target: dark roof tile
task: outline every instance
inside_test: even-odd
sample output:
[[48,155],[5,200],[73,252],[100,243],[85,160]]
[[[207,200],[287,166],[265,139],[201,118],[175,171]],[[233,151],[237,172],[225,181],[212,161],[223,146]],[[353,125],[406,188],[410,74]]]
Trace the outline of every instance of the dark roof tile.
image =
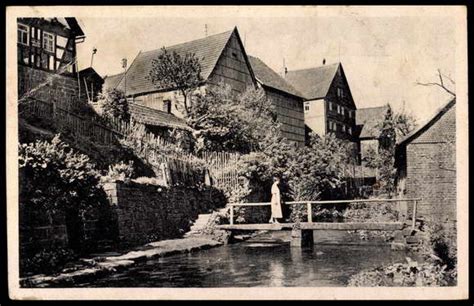
[[334,78],[340,63],[334,63],[336,64],[324,65],[319,67],[299,70],[292,71],[288,71],[284,79],[289,82],[294,88],[303,94],[305,98],[309,100],[323,98],[326,96],[332,82]]
[[175,128],[188,130],[191,128],[186,124],[185,120],[178,117],[172,114],[144,106],[134,103],[130,103],[129,108],[132,119],[140,123],[148,125],[164,127],[169,128]]
[[258,58],[249,55],[248,57],[254,73],[257,80],[265,86],[273,88],[292,95],[299,97],[303,97],[303,95],[299,92],[277,73],[268,66],[262,61]]
[[388,109],[387,105],[384,106],[367,108],[361,108],[356,110],[356,125],[360,126],[361,130],[359,137],[362,138],[378,138],[380,134],[380,129],[376,126],[383,121],[386,113]]
[[104,77],[104,88],[116,88],[123,77],[125,73],[121,73],[119,74],[107,76]]
[[[208,79],[234,30],[218,34],[172,46],[166,47],[167,51],[171,53],[175,52],[182,56],[188,53],[193,53],[200,60],[201,68],[201,75],[204,81]],[[139,53],[130,66],[126,74],[126,91],[127,95],[139,94],[161,90],[166,90],[166,88],[158,88],[148,77],[152,67],[152,61],[162,53],[162,48],[154,50]],[[118,85],[119,89],[124,90],[125,82],[125,78],[123,78]]]

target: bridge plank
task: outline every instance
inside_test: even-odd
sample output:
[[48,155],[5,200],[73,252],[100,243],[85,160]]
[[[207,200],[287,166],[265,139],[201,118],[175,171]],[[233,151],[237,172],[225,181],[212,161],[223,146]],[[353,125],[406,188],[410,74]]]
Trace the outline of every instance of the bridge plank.
[[[301,229],[320,230],[384,230],[388,231],[395,230],[399,230],[403,228],[403,222],[348,222],[342,223],[316,222],[310,223],[304,222],[300,223]],[[218,225],[217,228],[224,230],[270,230],[274,231],[287,230],[291,230],[294,224],[292,223],[281,223],[279,224],[232,224]]]

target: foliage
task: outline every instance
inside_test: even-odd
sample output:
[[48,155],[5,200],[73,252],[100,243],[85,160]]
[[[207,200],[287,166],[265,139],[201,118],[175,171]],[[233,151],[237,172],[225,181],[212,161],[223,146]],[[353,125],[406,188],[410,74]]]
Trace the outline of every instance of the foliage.
[[199,60],[194,53],[187,53],[183,56],[174,51],[170,53],[164,46],[161,53],[157,58],[152,60],[152,68],[150,71],[148,76],[152,83],[156,85],[158,89],[169,89],[178,90],[184,98],[182,108],[185,114],[188,114],[190,109],[189,101],[190,94],[202,83],[203,79],[201,75],[201,66]]
[[[343,166],[347,161],[348,145],[331,134],[322,138],[313,134],[310,137],[309,145],[297,148],[289,163],[289,176],[288,180],[291,198],[297,201],[313,201],[321,199],[331,199],[334,195],[334,191],[342,186],[344,175],[344,170]],[[307,214],[305,205],[298,205],[293,207],[292,213],[290,217],[293,221],[297,221]]]
[[398,220],[398,213],[393,204],[389,203],[351,203],[344,212],[343,217],[349,222],[392,222]]
[[370,148],[367,153],[367,156],[365,160],[366,166],[373,168],[378,169],[377,185],[381,192],[385,193],[390,197],[393,193],[395,189],[396,170],[394,166],[395,160],[395,148],[397,136],[397,131],[408,131],[415,126],[408,120],[409,116],[405,114],[394,115],[389,104],[383,121],[375,126],[380,130],[379,145],[377,150]]
[[395,130],[396,136],[397,141],[410,133],[416,129],[417,125],[417,119],[412,115],[403,111],[401,112],[395,112],[393,115],[393,125]]
[[134,176],[134,172],[133,161],[129,161],[128,163],[124,163],[122,160],[121,162],[110,166],[107,174],[106,177],[111,179],[114,180],[119,180],[124,181],[125,179],[129,179],[133,177]]
[[426,233],[427,239],[423,241],[422,252],[428,259],[434,260],[441,265],[446,265],[448,269],[455,269],[457,266],[457,238],[455,226],[449,226],[445,224],[437,222],[434,220],[429,220],[423,225],[422,230]]
[[99,94],[98,99],[98,110],[99,114],[106,118],[118,118],[126,121],[130,121],[130,113],[127,100],[125,94],[120,90],[111,88],[107,88],[107,89]]
[[58,272],[63,268],[65,264],[77,258],[77,255],[70,249],[65,248],[57,246],[53,246],[46,249],[40,251],[32,256],[26,258],[22,258],[20,262],[20,270],[22,275],[27,273],[36,274],[50,274]]
[[212,86],[208,87],[205,93],[198,93],[186,118],[188,125],[194,129],[194,135],[197,140],[196,151],[222,151],[248,153],[252,151],[262,151],[262,145],[264,140],[270,135],[277,132],[279,127],[274,112],[274,107],[271,102],[266,97],[263,89],[250,89],[239,95],[233,92],[229,85],[221,84],[218,86]]
[[97,204],[103,200],[103,192],[98,183],[98,174],[94,166],[86,155],[77,153],[68,147],[68,145],[61,141],[58,134],[50,142],[46,141],[37,141],[34,143],[19,145],[19,161],[21,185],[20,194],[20,201],[24,204],[47,210],[75,210],[86,209]]
[[453,277],[452,272],[448,271],[446,266],[442,266],[428,262],[420,264],[417,262],[407,258],[407,263],[398,263],[391,265],[360,272],[357,274],[350,277],[348,284],[350,286],[366,287],[383,286],[395,286],[399,287],[410,286],[448,286],[453,285]]

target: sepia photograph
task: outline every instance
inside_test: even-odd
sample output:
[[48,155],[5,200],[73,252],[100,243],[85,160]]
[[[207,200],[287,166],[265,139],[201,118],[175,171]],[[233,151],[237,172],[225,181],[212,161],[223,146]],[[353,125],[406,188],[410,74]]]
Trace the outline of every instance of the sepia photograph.
[[465,7],[254,6],[241,6],[19,7],[7,7],[7,197],[9,292],[11,299],[454,299],[467,298],[468,207],[467,48],[467,12]]

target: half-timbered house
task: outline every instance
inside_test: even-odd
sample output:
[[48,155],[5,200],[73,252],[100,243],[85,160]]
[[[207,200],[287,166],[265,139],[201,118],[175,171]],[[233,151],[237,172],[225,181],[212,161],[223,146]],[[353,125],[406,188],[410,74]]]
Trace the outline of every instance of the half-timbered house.
[[77,74],[78,67],[76,58],[77,50],[77,44],[84,41],[85,35],[78,22],[75,18],[17,18],[17,47],[18,69],[18,94],[20,99],[27,97],[52,102],[60,103],[65,107],[69,108],[87,100],[80,91]]
[[357,140],[354,133],[356,125],[355,116],[356,106],[353,99],[348,82],[341,63],[336,63],[329,65],[324,65],[319,67],[292,71],[287,72],[285,78],[291,85],[304,95],[305,100],[304,105],[304,114],[306,126],[313,132],[322,136],[332,132],[339,138],[353,141]]

